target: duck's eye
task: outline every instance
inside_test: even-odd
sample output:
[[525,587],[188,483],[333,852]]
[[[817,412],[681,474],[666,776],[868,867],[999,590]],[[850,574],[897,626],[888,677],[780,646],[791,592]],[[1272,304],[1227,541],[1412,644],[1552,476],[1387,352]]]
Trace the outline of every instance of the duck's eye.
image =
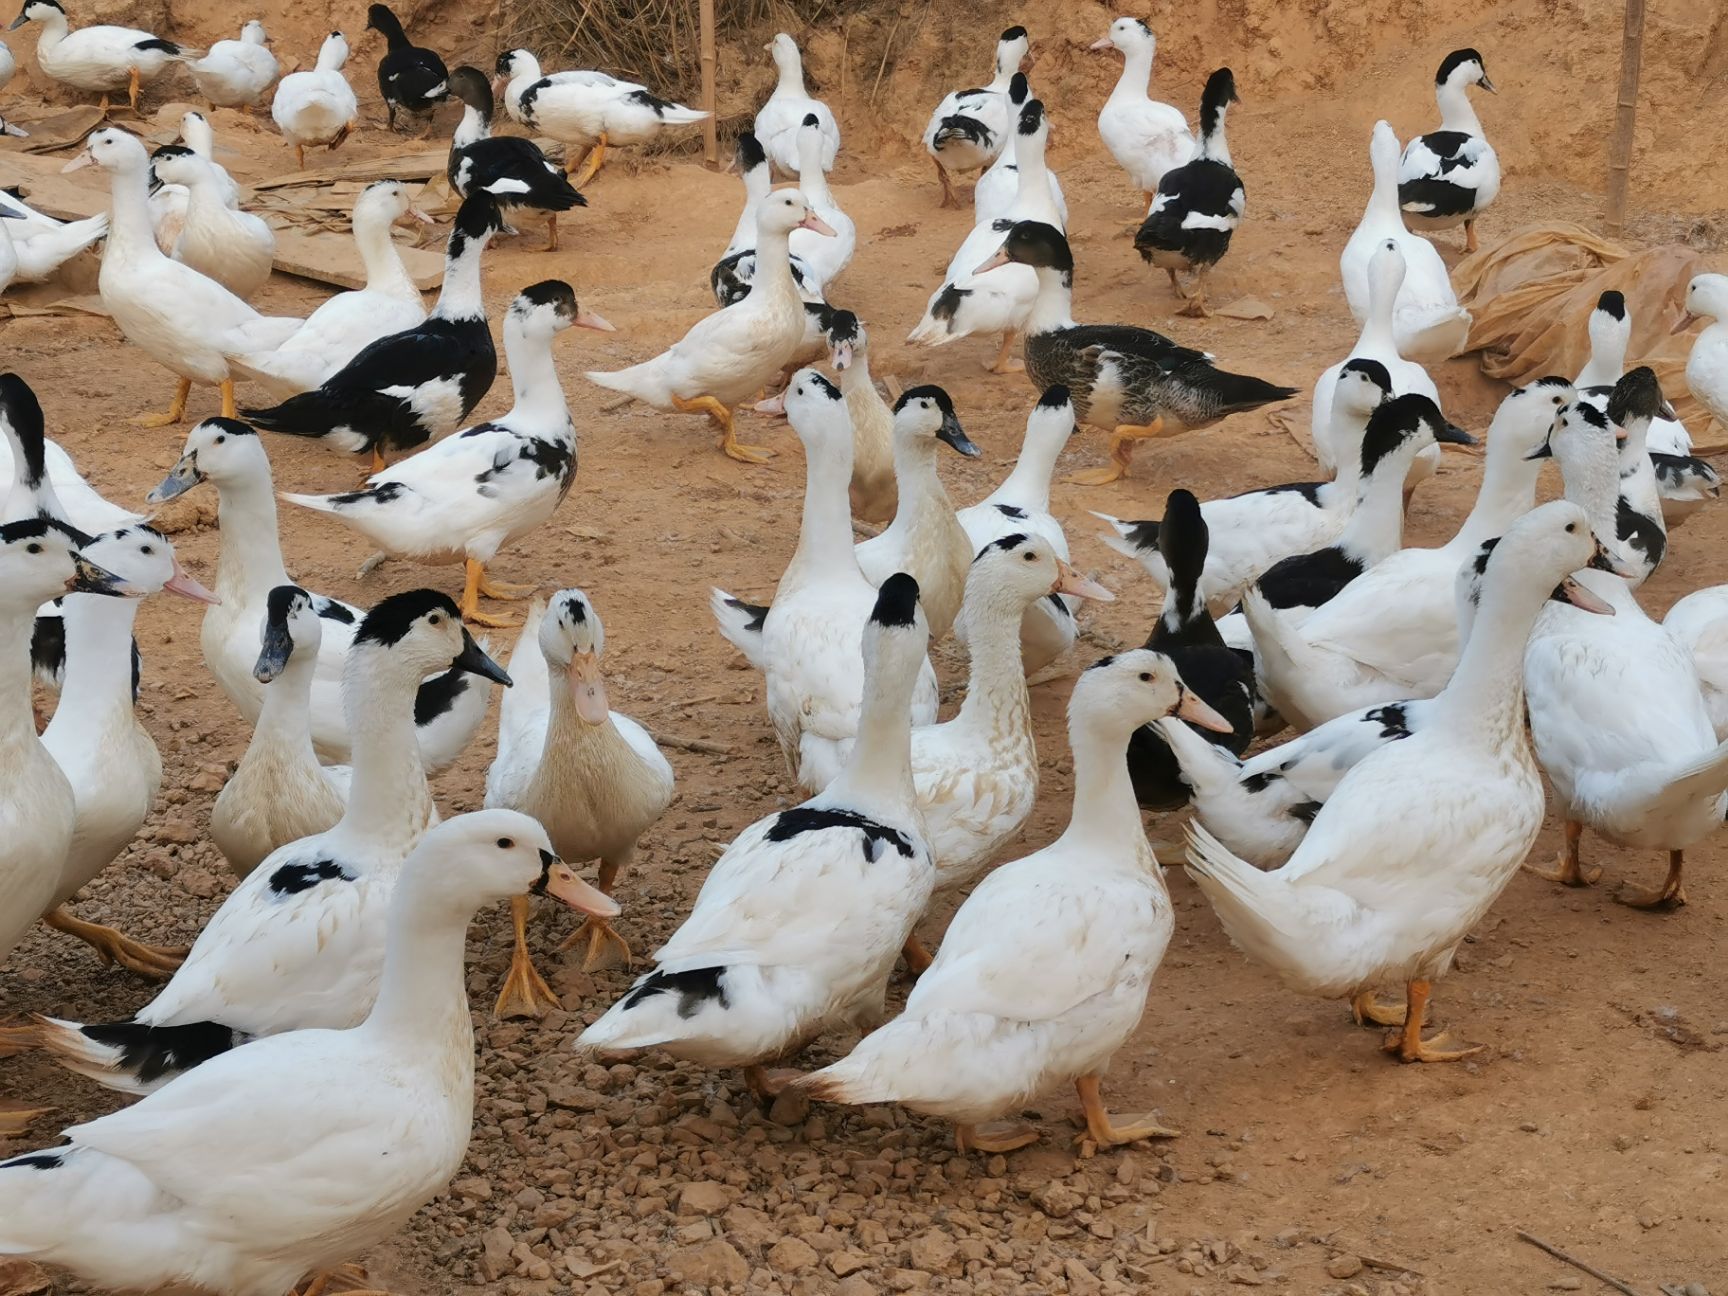
[[501,849],[509,850],[513,848],[515,843],[510,837],[502,837],[497,840],[496,845]]
[[428,617],[428,624],[435,627],[440,626],[443,622],[442,614],[434,613]]
[[219,435],[214,439],[214,444],[219,445],[225,443],[226,438],[225,435]]
[[1575,523],[1571,523],[1566,526],[1565,530],[1569,534],[1575,533],[1577,528]]
[[141,553],[146,556],[153,556],[155,552],[154,546],[146,545],[141,547]]
[[1023,560],[1027,562],[1036,562],[1036,554],[1029,552],[1023,556]]
[[1140,672],[1139,676],[1140,682],[1151,682],[1154,676],[1149,672]]
[[42,551],[42,546],[38,543],[33,543],[28,544],[26,552],[30,554],[40,554]]

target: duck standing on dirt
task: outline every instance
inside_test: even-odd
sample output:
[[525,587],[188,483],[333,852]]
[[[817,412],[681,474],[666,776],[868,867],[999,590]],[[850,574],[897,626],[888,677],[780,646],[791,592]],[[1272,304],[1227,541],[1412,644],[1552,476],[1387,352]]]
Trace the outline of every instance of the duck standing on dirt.
[[1436,98],[1442,115],[1441,129],[1413,138],[1403,151],[1398,170],[1397,198],[1410,227],[1423,231],[1453,228],[1462,222],[1466,235],[1466,253],[1478,251],[1475,220],[1496,198],[1502,179],[1497,154],[1486,138],[1466,91],[1473,84],[1495,93],[1478,51],[1466,48],[1447,54],[1436,75]]
[[[1232,164],[1225,133],[1225,116],[1229,103],[1239,102],[1231,70],[1223,67],[1209,77],[1201,101],[1201,137],[1193,160],[1163,173],[1148,214],[1135,237],[1135,247],[1146,261],[1167,271],[1174,294],[1187,298],[1182,315],[1207,316],[1205,281],[1209,269],[1224,257],[1245,210],[1245,189]],[[1178,269],[1186,269],[1197,275],[1192,295],[1184,294],[1178,279]]]
[[200,91],[211,107],[235,107],[248,116],[280,74],[278,62],[269,47],[269,37],[262,22],[253,19],[243,26],[239,39],[216,41],[202,59],[190,65],[190,71]]
[[546,212],[548,219],[548,251],[558,251],[558,213],[588,204],[560,169],[531,140],[516,136],[496,137],[490,132],[495,109],[491,83],[480,70],[463,65],[449,76],[449,91],[464,102],[464,112],[454,134],[446,170],[452,189],[463,199],[473,192],[490,193],[505,210],[520,207]]
[[100,91],[102,111],[107,111],[110,92],[126,87],[130,106],[136,112],[141,85],[161,74],[172,63],[189,63],[199,58],[202,51],[190,49],[142,30],[112,25],[94,25],[70,30],[67,13],[58,0],[28,0],[19,16],[9,26],[14,30],[30,22],[40,23],[43,29],[36,46],[37,65],[46,76],[85,91]]
[[427,118],[448,95],[448,72],[440,56],[434,51],[413,45],[398,18],[386,4],[375,3],[369,6],[367,28],[382,33],[387,43],[387,51],[378,66],[378,84],[387,108],[389,129],[395,130],[398,111],[419,118]]
[[288,74],[279,82],[271,104],[271,117],[286,140],[295,147],[297,169],[305,169],[305,147],[319,144],[333,151],[343,143],[358,124],[358,100],[343,70],[350,49],[342,32],[333,30],[322,43],[314,68]]
[[1030,49],[1026,28],[1016,25],[1002,31],[997,45],[994,76],[988,86],[953,91],[942,100],[933,113],[924,133],[924,144],[937,169],[942,189],[941,207],[959,207],[950,174],[985,169],[1000,155],[1007,142],[1011,119],[1007,93],[1012,78],[1018,73]]

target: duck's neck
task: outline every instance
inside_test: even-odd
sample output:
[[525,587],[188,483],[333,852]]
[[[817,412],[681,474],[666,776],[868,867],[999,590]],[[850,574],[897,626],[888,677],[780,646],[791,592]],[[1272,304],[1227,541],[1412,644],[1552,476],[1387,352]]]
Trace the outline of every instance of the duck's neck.
[[1072,271],[1063,271],[1048,267],[1037,267],[1038,290],[1027,324],[1028,337],[1075,326],[1071,311],[1072,297]]
[[856,560],[853,554],[849,489],[852,467],[852,445],[849,437],[812,453],[806,445],[806,486],[798,545],[781,581],[794,574],[816,580],[829,579],[850,564],[856,571]]
[[936,468],[936,443],[924,437],[914,439],[896,437],[892,451],[898,494],[897,512],[885,533],[903,538],[924,519],[942,510],[953,510]]
[[434,314],[441,319],[450,320],[485,318],[481,276],[481,260],[486,244],[486,238],[466,238],[454,257],[447,256],[445,275]]
[[353,770],[348,804],[339,827],[347,833],[414,840],[430,821],[433,806],[417,741],[413,716],[414,700],[421,679],[384,657],[384,650],[368,645],[356,645],[350,652],[343,687],[344,712],[352,739]]
[[1340,545],[1351,552],[1376,561],[1401,547],[1404,517],[1402,492],[1410,465],[1410,458],[1397,455],[1395,463],[1384,464],[1378,472],[1359,484],[1357,504],[1340,538]]
[[449,1053],[456,1074],[449,1078],[460,1093],[462,1079],[473,1074],[473,1040],[466,986],[465,961],[466,934],[471,915],[454,910],[448,898],[439,894],[423,875],[424,863],[418,863],[397,886],[388,921],[385,954],[377,998],[362,1030],[373,1037],[387,1039],[393,1052],[414,1057]]
[[1436,97],[1442,119],[1441,130],[1459,132],[1480,137],[1483,132],[1477,115],[1470,100],[1467,88],[1463,85],[1449,82],[1437,86]]
[[1384,165],[1371,155],[1373,175],[1373,187],[1369,207],[1383,215],[1390,214],[1402,224],[1403,219],[1397,193],[1397,159],[1395,155]]
[[1225,126],[1225,114],[1220,113],[1214,128],[1202,135],[1195,154],[1196,158],[1206,158],[1228,166],[1233,165],[1227,141]]
[[911,706],[918,668],[902,670],[879,670],[867,676],[859,723],[850,759],[822,796],[826,803],[862,807],[910,807],[915,799],[910,763]]
[[111,257],[121,261],[145,261],[163,256],[155,241],[148,210],[149,186],[147,170],[126,169],[112,172],[110,184],[111,196],[110,219],[104,261]]
[[834,207],[834,203],[821,161],[822,142],[819,133],[802,127],[799,149],[799,174],[798,187],[811,207]]
[[216,592],[229,605],[261,603],[271,589],[291,582],[283,563],[278,534],[276,502],[267,474],[218,484],[220,537]]
[[961,614],[966,620],[966,639],[971,655],[967,694],[953,723],[958,730],[1006,740],[1030,732],[1029,696],[1020,648],[1020,627],[1025,610],[1024,603],[1000,593],[976,591],[964,601]]
[[1361,448],[1366,429],[1366,421],[1352,414],[1340,414],[1334,405],[1331,425],[1336,466],[1334,489],[1339,491],[1347,509],[1353,512],[1363,481],[1361,473]]
[[1122,71],[1110,97],[1111,101],[1143,101],[1149,99],[1149,87],[1154,57],[1154,49],[1142,42],[1123,52],[1124,63]]
[[310,695],[318,654],[308,648],[297,648],[282,671],[264,691],[262,707],[254,729],[254,741],[317,763],[311,728]]
[[1354,354],[1365,354],[1373,351],[1396,354],[1397,350],[1393,322],[1394,309],[1401,280],[1396,284],[1386,277],[1374,275],[1371,267],[1367,312]]
[[1042,130],[1031,135],[1016,134],[1013,143],[1014,162],[1017,168],[1016,197],[1035,198],[1043,194],[1047,203],[1049,182],[1046,158],[1047,137]]
[[773,294],[789,301],[796,301],[802,312],[802,299],[789,261],[789,232],[772,227],[764,228],[758,226],[752,297],[758,288],[763,290],[764,296]]
[[452,137],[452,148],[461,149],[490,137],[491,131],[488,118],[472,105],[465,105],[463,115]]
[[1510,526],[1534,506],[1537,485],[1543,461],[1526,459],[1509,446],[1497,455],[1495,440],[1490,432],[1482,482],[1471,511],[1448,546],[1462,557],[1472,554],[1486,541],[1503,535]]
[[1010,87],[1014,74],[1018,71],[1020,63],[1008,46],[999,46],[996,56],[993,79],[987,88],[994,93],[1005,94]]
[[58,45],[69,33],[69,20],[63,12],[52,12],[38,20],[41,28],[37,43],[38,49],[51,48]]
[[10,607],[0,617],[0,759],[11,760],[3,754],[19,751],[21,744],[32,744],[38,741],[32,705],[32,666],[29,651],[34,622],[33,609]]
[[507,317],[504,342],[513,389],[513,407],[503,420],[513,426],[522,426],[532,430],[547,429],[557,433],[572,428],[567,405],[556,371],[551,352],[551,334],[542,333],[530,334]]
[[1599,326],[1592,329],[1590,338],[1591,346],[1589,359],[1583,371],[1576,380],[1575,387],[1580,389],[1595,386],[1613,386],[1624,373],[1625,358],[1630,338],[1621,328],[1612,326]]
[[1521,665],[1525,647],[1545,601],[1527,591],[1506,588],[1504,582],[1489,582],[1485,587],[1456,669],[1440,697],[1437,714],[1445,725],[1479,731],[1505,742],[1524,741],[1524,673]]
[[843,394],[849,398],[856,393],[869,392],[873,394],[873,380],[870,372],[867,352],[861,350],[856,350],[848,367],[839,374],[839,386]]
[[1156,868],[1145,835],[1126,760],[1127,734],[1078,731],[1072,725],[1070,738],[1073,755],[1074,785],[1072,817],[1060,840],[1066,845],[1085,847],[1101,867],[1127,860],[1129,850],[1138,867]]
[[795,53],[789,56],[776,57],[778,76],[776,89],[774,95],[782,97],[807,97],[802,68],[801,56]]
[[390,221],[379,218],[365,217],[354,222],[354,237],[366,274],[365,290],[369,292],[384,292],[399,294],[404,290],[418,297],[418,289],[408,275],[390,234]]
[[1023,442],[1020,454],[1011,472],[991,497],[1034,512],[1048,512],[1051,483],[1055,467],[1066,440],[1029,434]]
[[322,72],[340,71],[345,62],[346,54],[342,49],[332,46],[322,47],[315,65],[315,70]]
[[186,186],[188,191],[188,214],[215,215],[228,212],[227,205],[212,175],[201,175]]
[[77,593],[63,602],[65,638],[65,673],[60,698],[47,732],[80,729],[100,733],[133,724],[132,659],[133,628],[139,600]]

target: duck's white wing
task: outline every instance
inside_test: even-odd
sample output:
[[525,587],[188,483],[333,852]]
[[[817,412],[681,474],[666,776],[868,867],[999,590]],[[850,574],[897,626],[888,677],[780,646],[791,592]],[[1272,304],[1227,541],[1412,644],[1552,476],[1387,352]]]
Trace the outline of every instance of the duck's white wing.
[[538,632],[545,613],[545,602],[537,598],[531,603],[506,667],[514,685],[505,691],[501,701],[497,754],[487,776],[486,799],[487,806],[518,804],[539,763],[549,719],[549,669],[538,642]]
[[[1406,148],[1400,162],[1398,181],[1400,185],[1427,179],[1442,179],[1453,185],[1475,189],[1486,179],[1488,165],[1496,165],[1493,150],[1483,137],[1454,131],[1441,131],[1415,137]],[[1432,209],[1431,204],[1418,201],[1406,201],[1403,209],[1421,213]]]
[[648,731],[639,723],[629,716],[614,711],[610,713],[612,722],[635,754],[656,774],[669,796],[674,782],[674,773],[669,762]]

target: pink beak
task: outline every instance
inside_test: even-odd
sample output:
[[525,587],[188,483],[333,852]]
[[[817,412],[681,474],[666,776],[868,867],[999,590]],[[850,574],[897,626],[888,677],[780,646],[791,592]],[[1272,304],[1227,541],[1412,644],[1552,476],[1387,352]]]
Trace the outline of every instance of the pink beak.
[[1010,263],[1011,259],[1003,248],[998,250],[994,255],[975,269],[973,274],[981,274]]
[[831,348],[831,360],[833,368],[837,371],[843,371],[851,364],[853,356],[853,349],[851,345],[844,343]]
[[86,150],[75,157],[64,165],[61,170],[62,174],[71,173],[94,164],[94,159],[90,152]]
[[1670,334],[1678,334],[1687,330],[1699,317],[1691,312],[1683,310],[1682,314],[1672,329]]
[[572,697],[578,716],[587,724],[597,726],[608,722],[610,713],[608,699],[597,656],[591,652],[578,652],[573,655],[567,674]]
[[609,332],[617,331],[614,325],[596,313],[579,308],[574,323],[575,327],[591,329],[596,331]]
[[815,212],[809,212],[797,228],[806,229],[828,237],[836,237],[836,231],[824,221]]
[[620,906],[609,896],[577,876],[569,866],[561,862],[552,866],[548,872],[545,893],[579,911],[608,919],[620,914]]
[[174,565],[174,576],[162,586],[164,592],[174,594],[202,604],[213,605],[220,605],[221,599],[191,576],[176,559]]
[[1596,614],[1614,615],[1613,607],[1580,583],[1573,576],[1567,576],[1561,585],[1561,592],[1569,603],[1583,611]]
[[436,223],[433,217],[418,207],[411,205],[398,220],[418,222],[427,225],[432,225]]
[[1223,733],[1233,732],[1233,726],[1196,694],[1184,686],[1182,692],[1182,698],[1174,713],[1177,717],[1208,730]]
[[1079,573],[1064,561],[1058,559],[1059,577],[1051,592],[1070,595],[1084,599],[1103,602],[1111,602],[1115,600],[1114,594],[1102,585]]
[[1089,51],[1096,52],[1101,52],[1113,48],[1113,38],[1107,35],[1093,42],[1087,47]]
[[756,403],[752,408],[757,413],[773,416],[777,415],[782,416],[786,413],[784,392]]

